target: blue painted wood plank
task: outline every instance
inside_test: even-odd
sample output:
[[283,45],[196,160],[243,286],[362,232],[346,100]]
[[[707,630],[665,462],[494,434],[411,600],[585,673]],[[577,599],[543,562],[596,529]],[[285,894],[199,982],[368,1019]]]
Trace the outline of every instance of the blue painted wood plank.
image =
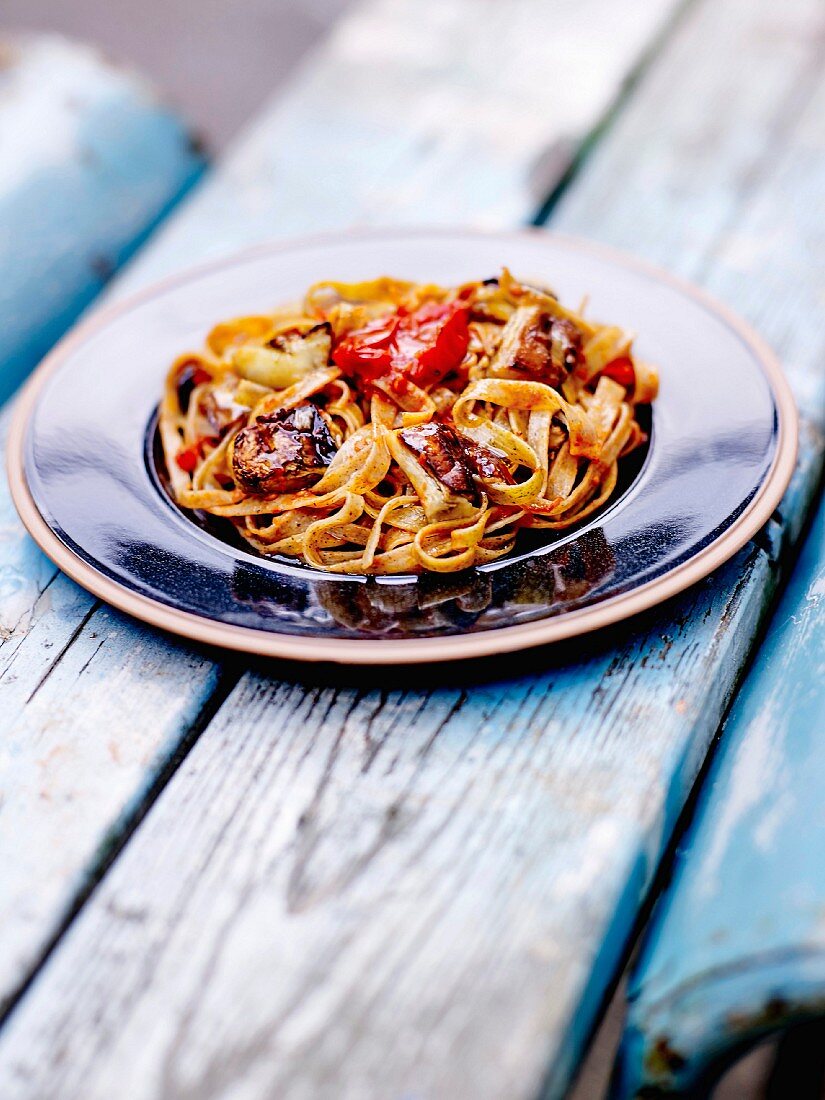
[[199,175],[204,163],[191,137],[178,118],[158,100],[150,88],[132,74],[111,65],[89,48],[53,36],[0,41],[0,281],[0,331],[0,401],[1,403],[99,292],[102,286]]
[[[0,910],[3,914],[3,949],[0,961],[0,1009],[67,914],[72,900],[88,886],[90,873],[106,851],[112,829],[134,812],[136,794],[149,789],[173,750],[182,721],[191,724],[215,690],[219,673],[213,662],[147,631],[136,644],[130,622],[106,609],[57,571],[23,532],[6,488],[4,462],[0,457],[0,677],[3,735],[0,751]],[[0,292],[0,401],[4,399],[202,172],[203,160],[185,127],[134,74],[115,68],[88,47],[54,37],[26,37],[0,42]],[[66,850],[83,841],[89,861],[73,867]],[[170,684],[167,661],[178,651],[182,679]],[[8,411],[0,414],[0,448],[5,456]],[[119,709],[124,696],[143,699],[143,708]],[[37,925],[37,914],[47,908],[50,915],[47,929]],[[52,891],[36,888],[45,881],[56,884]]]
[[[185,714],[191,723],[216,687],[217,671],[212,663],[181,650],[181,663],[189,672],[182,685],[167,678],[168,642],[150,633],[136,646],[127,620],[104,608],[61,574],[23,533],[6,490],[0,493],[0,683],[2,687],[4,737],[0,757],[3,844],[0,848],[0,907],[4,915],[4,948],[0,965],[0,1007],[25,974],[33,953],[43,950],[44,935],[31,918],[48,903],[53,931],[68,912],[71,897],[87,887],[85,868],[66,866],[67,839],[84,837],[91,848],[90,867],[104,853],[110,835],[99,827],[102,812],[110,827],[136,809],[129,797],[151,786],[168,754],[151,750]],[[134,74],[113,67],[90,48],[52,36],[3,41],[0,79],[0,231],[0,330],[0,401],[7,396],[200,174],[204,162],[185,127]],[[35,881],[70,875],[69,889],[47,897],[36,893]],[[118,715],[119,697],[140,693],[146,710]],[[0,416],[0,445],[4,454],[8,413]],[[49,805],[52,813],[32,813],[33,807]],[[22,859],[21,837],[26,836],[28,857]]]
[[[334,1089],[345,1095],[527,1097],[562,1094],[623,952],[647,886],[754,643],[783,561],[821,468],[821,427],[812,417],[794,492],[772,537],[743,551],[718,574],[657,614],[581,644],[479,669],[436,673],[435,682],[333,687],[317,671],[257,669],[242,677],[18,1008],[0,1044],[0,1082],[27,1095],[106,1097],[127,1071],[136,1100],[168,1092],[317,1096]],[[821,82],[817,38],[819,0],[794,0],[782,6],[789,33],[776,34],[776,6],[768,0],[709,0],[696,6],[555,214],[560,227],[614,240],[716,287],[778,342],[800,397],[813,392],[822,357],[820,310],[801,309],[821,292],[814,267],[795,261],[807,246],[808,221],[784,216],[819,193],[822,132],[812,125]],[[255,126],[231,165],[168,231],[152,264],[192,255],[223,219],[223,238],[325,218],[310,184],[331,171],[326,147],[305,141],[320,101],[297,95]],[[433,202],[450,203],[451,177],[425,159],[438,140],[421,146],[428,189],[411,186],[410,161],[379,141],[373,177],[362,144],[338,160],[332,217],[382,218],[381,193],[419,219],[433,187]],[[408,91],[373,107],[400,127],[421,105]],[[775,229],[759,238],[759,261],[739,274],[752,252],[751,228],[772,215]],[[348,118],[348,85],[322,101],[328,126],[339,99]],[[335,40],[348,48],[339,72],[353,70],[350,33]],[[331,87],[311,72],[299,88]],[[474,192],[461,185],[466,217]]]
[[630,1010],[623,1046],[620,1095],[632,1096],[642,1087],[675,1092],[715,1078],[732,1054],[779,1028],[804,1017],[825,1015],[825,722],[825,504],[820,504],[818,515],[759,654],[758,662],[736,701],[690,827],[681,844],[672,882],[657,907],[629,988]]

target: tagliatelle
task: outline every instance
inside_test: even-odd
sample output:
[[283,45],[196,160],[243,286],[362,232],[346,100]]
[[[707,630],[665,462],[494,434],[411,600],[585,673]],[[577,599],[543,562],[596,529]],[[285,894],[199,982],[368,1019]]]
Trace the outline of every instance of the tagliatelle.
[[655,370],[632,356],[632,337],[618,327],[599,325],[561,305],[551,292],[516,281],[505,268],[499,278],[448,288],[387,278],[351,285],[329,282],[310,288],[302,305],[220,323],[208,334],[203,351],[181,356],[171,367],[160,407],[159,432],[170,493],[179,505],[227,521],[261,555],[284,555],[330,573],[375,574],[458,571],[510,553],[522,528],[566,529],[592,514],[614,494],[621,457],[645,441],[635,408],[655,399],[658,382]]

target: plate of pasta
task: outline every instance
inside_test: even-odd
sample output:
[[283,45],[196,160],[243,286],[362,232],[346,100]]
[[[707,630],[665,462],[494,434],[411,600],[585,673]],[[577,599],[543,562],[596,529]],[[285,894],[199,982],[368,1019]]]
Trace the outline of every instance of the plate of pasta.
[[614,623],[672,596],[722,564],[767,521],[788,482],[795,458],[796,422],[792,399],[775,358],[747,328],[697,290],[628,256],[542,232],[395,231],[265,246],[173,280],[100,313],[63,343],[38,370],[18,405],[8,445],[14,500],[29,531],[59,566],[96,594],[145,621],[202,641],[270,656],[363,663],[401,663],[478,656],[550,642]]

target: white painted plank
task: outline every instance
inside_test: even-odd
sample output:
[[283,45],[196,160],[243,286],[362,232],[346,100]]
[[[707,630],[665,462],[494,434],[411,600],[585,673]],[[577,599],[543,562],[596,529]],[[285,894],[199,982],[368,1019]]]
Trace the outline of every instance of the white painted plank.
[[571,163],[584,138],[610,111],[622,86],[681,5],[680,0],[626,0],[620,5],[600,0],[426,0],[365,0],[344,20],[294,83],[253,123],[228,164],[197,194],[186,213],[167,226],[161,242],[121,286],[130,287],[191,261],[273,238],[362,225],[462,223],[504,227],[530,220]]
[[[569,143],[577,144],[617,93],[618,86],[673,5],[672,0],[631,0],[618,24],[610,3],[560,1],[550,5],[518,0],[505,5],[457,0],[414,5],[406,0],[374,0],[357,8],[285,96],[269,108],[228,159],[117,285],[119,295],[156,276],[250,241],[361,220],[445,218],[460,207],[461,216],[490,221],[531,215],[536,202],[568,163]],[[7,643],[0,650],[0,683],[10,701],[1,716],[0,785],[8,800],[0,813],[0,863],[18,864],[20,835],[37,835],[42,840],[0,895],[0,1002],[13,995],[42,954],[99,857],[102,845],[185,735],[193,716],[213,692],[217,673],[211,658],[103,610],[47,564],[23,534],[4,489],[0,491],[0,558],[10,593]],[[43,799],[39,760],[57,749],[70,764],[49,769],[49,799]],[[568,152],[543,168],[541,187],[531,173],[543,150],[562,142]],[[88,670],[73,655],[100,638],[107,639]],[[57,725],[49,707],[62,696],[69,700]],[[570,59],[575,59],[577,105],[573,110]],[[108,757],[109,744],[120,746],[121,761]],[[471,105],[484,106],[483,135],[479,131],[479,114]],[[48,691],[28,698],[46,676]],[[419,92],[426,86],[429,108],[423,112]],[[83,806],[76,813],[64,813],[66,805]],[[432,107],[440,100],[455,113]],[[425,31],[438,49],[426,46]],[[591,73],[586,60],[599,60]],[[468,175],[472,156],[478,169]]]
[[[551,1096],[563,1089],[633,923],[637,906],[750,649],[778,573],[767,552],[751,546],[723,570],[656,616],[568,650],[517,659],[525,678],[507,682],[501,662],[475,670],[489,684],[469,682],[466,670],[448,670],[445,686],[432,692],[303,691],[261,673],[245,677],[205,732],[12,1018],[0,1046],[0,1080],[22,1096],[106,1097],[127,1071],[134,1096],[260,1097],[274,1095],[531,1097],[543,1080]],[[624,230],[632,247],[655,256],[674,238],[673,220],[697,226],[684,260],[674,244],[664,259],[710,284],[730,285],[730,300],[763,326],[792,299],[819,294],[817,269],[790,265],[805,225],[779,216],[792,203],[817,192],[823,157],[808,114],[821,89],[817,3],[796,0],[782,7],[793,33],[777,34],[776,11],[768,0],[706,1],[686,22],[559,213],[559,224],[608,239]],[[777,228],[751,277],[731,280],[728,242],[757,222],[760,209],[773,214]],[[820,318],[800,315],[791,376],[805,389],[821,361]],[[785,530],[794,532],[821,465],[813,425]],[[766,295],[765,263],[793,272],[780,297]],[[751,94],[768,40],[770,96]],[[773,136],[769,158],[755,140],[743,151],[739,128]],[[715,165],[704,190],[693,174],[704,162]],[[703,234],[703,209],[724,208]],[[729,201],[744,173],[749,182],[737,201]]]
[[[655,66],[645,83],[645,96],[630,103],[607,141],[595,151],[582,178],[566,193],[555,212],[554,226],[576,233],[593,232],[593,209],[610,197],[610,218],[600,218],[597,236],[606,243],[631,250],[699,282],[750,320],[773,346],[790,377],[803,412],[820,425],[825,411],[823,357],[825,322],[822,303],[825,292],[825,224],[822,217],[825,171],[823,156],[823,9],[818,0],[804,0],[782,5],[726,0],[715,19],[688,19],[668,50],[669,63]],[[655,100],[668,106],[658,111],[647,108]],[[673,80],[681,80],[680,94],[674,94]],[[730,64],[720,65],[718,58],[726,54]]]

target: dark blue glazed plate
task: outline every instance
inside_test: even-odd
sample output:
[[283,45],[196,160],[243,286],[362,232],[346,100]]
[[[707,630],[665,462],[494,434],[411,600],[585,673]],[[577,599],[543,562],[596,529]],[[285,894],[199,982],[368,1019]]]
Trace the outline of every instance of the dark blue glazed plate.
[[[17,407],[10,440],[10,480],[16,505],[31,535],[60,567],[90,591],[143,620],[196,640],[265,655],[356,663],[402,663],[478,656],[549,642],[601,627],[656,604],[707,575],[740,548],[767,521],[786,487],[795,461],[797,429],[793,400],[774,357],[755,335],[697,290],[630,257],[540,231],[501,234],[414,231],[361,234],[264,247],[166,282],[119,306],[100,312],[60,345],[35,374]],[[175,507],[165,490],[155,435],[155,410],[168,364],[181,352],[199,345],[216,319],[274,308],[322,278],[355,281],[385,274],[451,285],[499,270],[503,266],[554,287],[563,302],[589,298],[588,315],[634,330],[637,354],[659,366],[662,389],[653,409],[650,445],[625,461],[619,493],[602,512],[560,536],[519,543],[511,555],[474,571],[444,576],[371,578],[331,576],[294,563],[263,558]]]

